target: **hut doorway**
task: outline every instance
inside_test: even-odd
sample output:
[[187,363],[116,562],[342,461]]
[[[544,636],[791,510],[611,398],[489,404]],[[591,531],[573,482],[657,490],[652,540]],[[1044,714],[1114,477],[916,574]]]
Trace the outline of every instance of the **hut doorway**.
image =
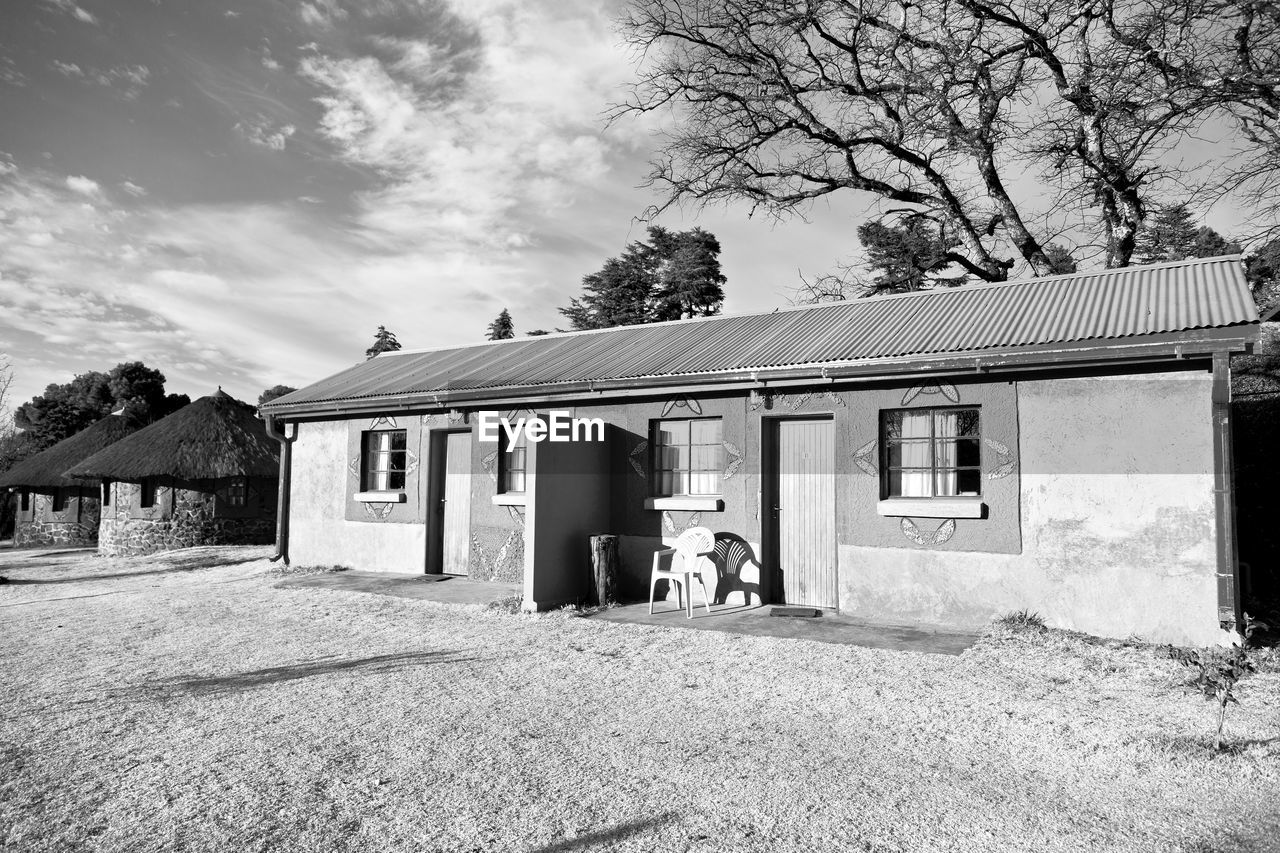
[[429,503],[432,508],[428,518],[428,551],[426,565],[426,572],[456,575],[469,575],[470,527],[470,497],[471,437],[469,431],[436,431],[431,434]]
[[807,418],[803,419],[772,419],[765,470],[769,496],[767,522],[769,528],[767,537],[773,557],[774,597],[780,597],[783,603],[838,609],[835,520],[834,424],[831,418]]

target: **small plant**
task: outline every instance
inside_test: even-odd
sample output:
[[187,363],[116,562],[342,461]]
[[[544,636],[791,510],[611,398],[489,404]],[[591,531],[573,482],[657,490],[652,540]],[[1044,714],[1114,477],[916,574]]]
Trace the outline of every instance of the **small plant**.
[[1257,667],[1247,643],[1256,630],[1266,630],[1268,625],[1252,618],[1246,612],[1244,629],[1239,645],[1234,645],[1229,649],[1183,649],[1170,646],[1168,652],[1171,658],[1195,670],[1196,674],[1189,685],[1197,689],[1206,700],[1217,702],[1218,718],[1214,744],[1215,752],[1222,749],[1224,723],[1227,706],[1232,703],[1240,704],[1233,691],[1240,680],[1257,671]]
[[1023,609],[1006,614],[996,619],[996,624],[1011,630],[1030,630],[1041,632],[1048,630],[1043,617],[1036,613]]

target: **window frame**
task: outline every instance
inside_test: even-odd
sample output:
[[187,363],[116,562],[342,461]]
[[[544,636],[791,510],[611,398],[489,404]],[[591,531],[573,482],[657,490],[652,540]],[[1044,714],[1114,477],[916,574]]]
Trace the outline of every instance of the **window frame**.
[[[936,407],[890,408],[880,410],[878,418],[881,464],[879,491],[881,503],[896,502],[981,502],[984,497],[982,486],[982,407],[973,405],[957,405]],[[906,470],[923,471],[923,466],[892,466],[891,461],[891,447],[894,442],[901,443],[903,438],[891,439],[888,434],[888,418],[897,413],[919,414],[928,412],[930,428],[927,443],[929,457],[928,480],[930,495],[913,495],[891,494],[893,472]],[[937,414],[973,411],[977,419],[976,432],[973,436],[953,436],[953,443],[958,446],[961,440],[974,442],[978,455],[977,465],[938,466],[936,456],[937,442],[947,439],[937,437]],[[938,475],[949,471],[957,473],[957,479],[961,472],[972,471],[977,473],[977,490],[975,494],[937,495]]]
[[[509,440],[505,432],[500,431],[498,439],[498,468],[497,477],[498,481],[497,494],[502,495],[523,496],[527,495],[528,477],[528,443],[526,433],[522,430],[514,445],[508,446]],[[517,473],[519,477],[520,489],[513,488],[512,483]],[[518,452],[521,464],[517,467],[511,463]]]
[[[408,431],[402,428],[394,429],[366,430],[361,432],[360,443],[360,494],[404,495],[407,488],[408,448]],[[386,454],[388,461],[388,468],[371,468],[375,455]],[[374,448],[373,443],[381,435],[392,436],[391,446],[384,448]],[[372,488],[373,477],[384,473],[387,478],[387,488]],[[397,433],[401,438],[401,446],[398,450],[394,445]],[[394,460],[396,454],[400,455],[400,468],[395,467]],[[399,479],[399,486],[393,485],[397,474]]]
[[51,497],[50,512],[52,514],[66,512],[67,509],[68,491],[64,486],[55,488]]
[[243,476],[229,478],[225,491],[225,502],[228,507],[240,509],[248,507],[248,478]]
[[105,508],[112,506],[112,481],[107,478],[103,478],[101,482],[101,487],[102,491],[101,498],[101,506]]
[[32,512],[32,501],[31,499],[32,491],[26,488],[21,488],[19,491],[19,512],[26,514]]
[[151,509],[155,508],[156,504],[158,488],[155,478],[148,477],[141,480],[139,486],[138,505],[140,509]]
[[[662,418],[652,419],[649,426],[650,456],[650,480],[649,485],[651,501],[683,501],[716,500],[722,498],[724,491],[724,418],[719,416],[688,418]],[[659,442],[663,425],[688,424],[689,439],[687,443],[670,445]],[[693,443],[693,423],[714,422],[718,426],[715,443]],[[686,449],[688,464],[682,468],[664,467],[662,450],[668,447],[682,447]],[[716,447],[717,464],[711,468],[704,467],[694,468],[694,448]],[[662,476],[667,472],[684,474],[685,492],[676,492],[674,486],[670,490],[662,489]],[[712,475],[714,479],[714,491],[693,491],[694,475]]]

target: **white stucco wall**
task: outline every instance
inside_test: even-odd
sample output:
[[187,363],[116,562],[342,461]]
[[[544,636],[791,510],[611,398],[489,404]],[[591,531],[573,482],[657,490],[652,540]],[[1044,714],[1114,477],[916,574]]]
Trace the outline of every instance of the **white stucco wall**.
[[1140,636],[1151,640],[1204,644],[1218,639],[1210,377],[1206,372],[1187,372],[1126,377],[1059,379],[1018,383],[1018,466],[1022,554],[948,552],[945,546],[917,549],[840,546],[841,609],[851,614],[978,626],[994,616],[1024,608],[1040,613],[1049,624],[1106,636]]
[[358,570],[379,571],[423,572],[425,567],[425,526],[421,523],[361,522],[344,520],[349,493],[347,458],[349,428],[346,421],[298,424],[298,436],[292,450],[289,551],[291,562],[297,566],[338,565]]

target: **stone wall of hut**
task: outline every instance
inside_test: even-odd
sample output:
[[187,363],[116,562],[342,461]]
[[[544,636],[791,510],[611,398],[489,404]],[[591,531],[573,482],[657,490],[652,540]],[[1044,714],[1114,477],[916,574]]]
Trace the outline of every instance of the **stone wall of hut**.
[[57,512],[53,511],[54,495],[49,493],[34,493],[30,495],[30,508],[26,513],[19,512],[15,520],[14,539],[15,547],[91,547],[98,543],[100,516],[99,499],[93,495],[96,490],[79,490],[69,489],[62,510]]
[[99,528],[98,551],[105,556],[130,556],[198,546],[271,544],[276,539],[274,481],[268,478],[252,478],[250,482],[250,501],[246,507],[230,508],[225,505],[214,482],[167,481],[157,486],[153,506],[146,508],[140,507],[141,484],[118,482],[112,484],[112,501],[105,511]]

